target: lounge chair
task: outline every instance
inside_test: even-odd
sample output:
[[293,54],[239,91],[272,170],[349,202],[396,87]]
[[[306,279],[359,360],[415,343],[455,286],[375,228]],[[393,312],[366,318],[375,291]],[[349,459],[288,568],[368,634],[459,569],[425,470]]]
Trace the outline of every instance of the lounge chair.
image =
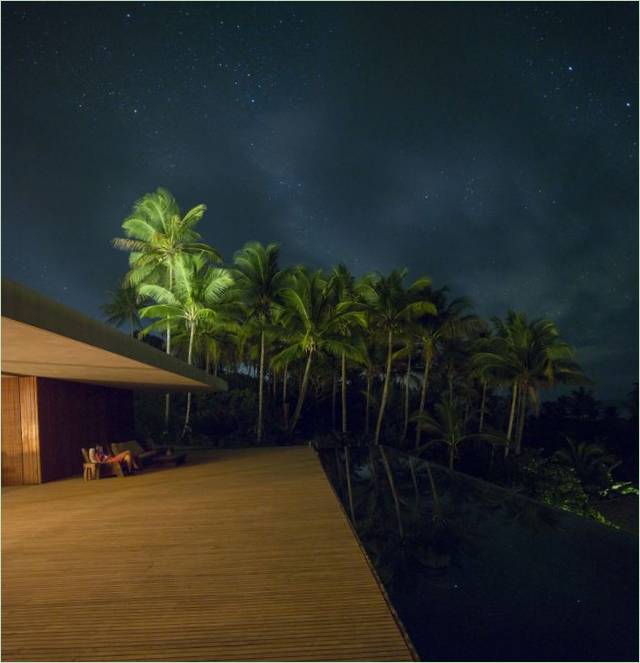
[[112,454],[116,455],[125,451],[130,451],[137,461],[138,461],[143,465],[147,465],[151,463],[159,453],[158,449],[146,450],[135,440],[129,440],[129,441],[117,443],[113,443],[110,445]]
[[83,479],[86,481],[90,479],[99,479],[108,476],[117,476],[124,477],[124,472],[119,462],[93,462],[90,458],[88,449],[84,448],[81,448],[84,463],[83,464]]

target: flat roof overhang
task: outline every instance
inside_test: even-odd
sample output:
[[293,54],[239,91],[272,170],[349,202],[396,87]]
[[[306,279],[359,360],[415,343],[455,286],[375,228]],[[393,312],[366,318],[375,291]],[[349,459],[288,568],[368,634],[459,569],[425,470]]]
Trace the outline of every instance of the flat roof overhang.
[[154,389],[172,391],[227,391],[226,382],[189,365],[117,330],[47,298],[39,293],[7,279],[2,279],[2,372],[6,374],[35,376],[132,389]]

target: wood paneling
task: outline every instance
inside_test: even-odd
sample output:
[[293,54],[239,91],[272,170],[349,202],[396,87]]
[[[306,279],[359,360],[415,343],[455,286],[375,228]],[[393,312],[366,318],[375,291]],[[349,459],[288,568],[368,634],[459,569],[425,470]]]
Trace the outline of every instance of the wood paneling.
[[314,453],[305,446],[228,451],[190,456],[187,465],[177,468],[153,469],[136,476],[83,482],[80,478],[3,491],[2,660],[191,660],[336,661],[411,660],[410,650],[351,531]]
[[6,485],[19,485],[23,483],[23,469],[22,438],[20,418],[20,401],[19,378],[15,377],[2,376],[2,438],[1,442],[2,458],[2,483]]
[[40,447],[38,411],[37,378],[33,377],[19,377],[20,392],[21,424],[23,459],[23,484],[36,484],[41,482]]
[[133,437],[133,393],[125,390],[44,378],[38,378],[38,405],[40,428],[40,450],[42,474],[42,481],[50,481],[70,476],[81,472],[82,466],[81,448],[127,440]]

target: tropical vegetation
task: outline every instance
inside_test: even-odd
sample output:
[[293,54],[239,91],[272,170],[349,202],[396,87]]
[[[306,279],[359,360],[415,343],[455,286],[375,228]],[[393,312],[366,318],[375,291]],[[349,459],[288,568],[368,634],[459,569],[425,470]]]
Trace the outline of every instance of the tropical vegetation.
[[[228,382],[228,394],[172,396],[177,406],[171,412],[169,395],[165,396],[164,416],[149,415],[147,432],[177,437],[192,444],[283,444],[330,435],[340,444],[395,447],[419,457],[505,483],[533,466],[557,473],[568,466],[590,495],[614,485],[613,475],[630,464],[618,462],[630,453],[589,437],[588,431],[544,426],[554,413],[552,400],[541,402],[541,393],[565,385],[582,385],[571,397],[562,396],[564,422],[590,416],[588,381],[554,321],[510,309],[503,318],[481,319],[466,297],[452,297],[446,286],[434,287],[428,274],[409,280],[406,269],[355,275],[342,263],[327,271],[282,263],[278,245],[249,242],[225,262],[220,251],[204,240],[198,229],[207,209],[202,203],[183,213],[172,194],[162,188],[140,197],[122,224],[122,236],[113,240],[114,247],[128,253],[128,268],[102,308],[107,321]],[[541,448],[546,460],[532,459]]]

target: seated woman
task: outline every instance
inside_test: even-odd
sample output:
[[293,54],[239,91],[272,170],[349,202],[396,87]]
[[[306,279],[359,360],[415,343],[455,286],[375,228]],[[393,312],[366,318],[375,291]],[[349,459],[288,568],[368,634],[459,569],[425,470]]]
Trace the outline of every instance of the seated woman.
[[95,449],[90,449],[89,452],[90,458],[92,462],[105,463],[118,463],[122,464],[126,467],[127,473],[131,474],[135,471],[141,471],[141,466],[130,451],[125,451],[115,455],[110,455],[105,453],[103,447],[100,445],[96,445]]

